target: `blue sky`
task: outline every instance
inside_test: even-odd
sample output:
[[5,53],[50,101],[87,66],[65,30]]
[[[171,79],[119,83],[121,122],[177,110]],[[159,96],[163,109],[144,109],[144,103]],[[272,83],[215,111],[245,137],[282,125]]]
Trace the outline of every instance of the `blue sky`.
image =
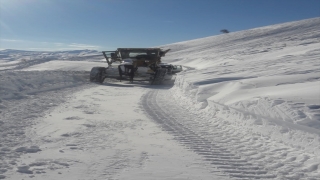
[[94,49],[99,50],[113,50],[119,47],[151,47],[183,41],[206,37],[220,34],[220,30],[225,28],[232,32],[263,26],[311,18],[320,17],[320,0],[0,0],[0,49],[45,50]]

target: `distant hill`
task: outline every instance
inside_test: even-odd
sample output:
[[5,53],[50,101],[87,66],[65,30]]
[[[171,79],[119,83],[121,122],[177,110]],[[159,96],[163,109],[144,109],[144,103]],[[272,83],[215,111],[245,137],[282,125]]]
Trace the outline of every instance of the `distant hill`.
[[60,51],[32,51],[20,50],[10,49],[0,50],[0,61],[19,61],[24,60],[28,61],[37,59],[48,60],[80,60],[78,61],[87,60],[94,60],[101,59],[103,58],[102,53],[96,50],[80,50]]

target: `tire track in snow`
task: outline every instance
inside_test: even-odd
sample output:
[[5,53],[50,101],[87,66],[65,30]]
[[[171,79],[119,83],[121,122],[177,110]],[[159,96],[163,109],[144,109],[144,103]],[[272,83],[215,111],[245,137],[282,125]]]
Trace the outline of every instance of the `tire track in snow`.
[[168,91],[158,90],[152,90],[142,97],[142,104],[148,115],[162,127],[162,129],[173,135],[175,139],[187,148],[202,156],[203,160],[211,164],[214,168],[218,168],[224,174],[237,179],[267,179],[271,178],[284,179],[308,179],[308,172],[304,168],[304,162],[308,160],[308,156],[303,155],[303,152],[297,152],[295,149],[273,141],[266,137],[257,134],[256,136],[249,135],[245,132],[239,132],[231,128],[227,121],[222,123],[218,121],[214,121],[188,110],[178,105],[174,102],[173,98]]
[[[223,146],[224,142],[223,139],[219,142],[217,141],[213,142],[205,136],[186,125],[181,123],[177,121],[176,115],[180,115],[184,114],[184,118],[191,118],[195,116],[188,111],[181,109],[178,111],[171,106],[166,108],[160,105],[165,105],[165,99],[157,98],[158,90],[154,90],[156,91],[151,91],[143,97],[143,105],[148,113],[155,121],[161,125],[164,130],[175,136],[175,139],[185,146],[189,149],[193,151],[202,156],[205,161],[207,161],[215,167],[217,167],[223,172],[228,174],[229,176],[237,178],[274,178],[276,175],[271,174],[267,171],[261,166],[248,161],[233,153],[227,148]],[[224,137],[224,135],[222,134],[215,133],[216,136]]]

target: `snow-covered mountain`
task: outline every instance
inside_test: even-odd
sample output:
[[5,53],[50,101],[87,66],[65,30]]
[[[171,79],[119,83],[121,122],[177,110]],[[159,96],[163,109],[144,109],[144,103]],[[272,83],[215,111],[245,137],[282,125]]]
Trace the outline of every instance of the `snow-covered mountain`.
[[89,83],[89,70],[95,66],[107,66],[100,52],[93,51],[51,52],[38,52],[7,50],[0,51],[0,179],[159,179],[320,179],[320,17],[305,20],[280,24],[161,46],[170,49],[163,61],[184,66],[184,71],[178,74],[174,86],[151,86],[141,82],[130,83],[107,80],[101,85]]
[[28,57],[33,58],[39,57],[37,58],[46,57],[55,57],[55,59],[66,59],[72,57],[92,56],[96,56],[100,55],[101,57],[101,52],[94,50],[80,50],[60,51],[31,51],[19,50],[8,49],[4,50],[0,50],[1,57],[0,60],[3,61],[8,60],[6,61],[19,60],[19,58],[24,58]]

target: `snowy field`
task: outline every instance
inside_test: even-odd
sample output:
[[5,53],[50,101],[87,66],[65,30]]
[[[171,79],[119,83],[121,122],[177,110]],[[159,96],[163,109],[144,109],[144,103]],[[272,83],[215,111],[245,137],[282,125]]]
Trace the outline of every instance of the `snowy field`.
[[131,83],[108,79],[101,85],[89,82],[89,70],[95,66],[107,66],[101,53],[96,51],[86,50],[58,52],[40,52],[9,50],[0,50],[0,179],[10,180],[25,179],[43,179],[94,180],[117,179],[121,180],[160,179],[203,179],[207,180],[242,179],[320,179],[320,17],[270,26],[160,46],[171,50],[162,61],[185,66],[185,70],[177,75],[174,85],[152,86],[142,82]]

